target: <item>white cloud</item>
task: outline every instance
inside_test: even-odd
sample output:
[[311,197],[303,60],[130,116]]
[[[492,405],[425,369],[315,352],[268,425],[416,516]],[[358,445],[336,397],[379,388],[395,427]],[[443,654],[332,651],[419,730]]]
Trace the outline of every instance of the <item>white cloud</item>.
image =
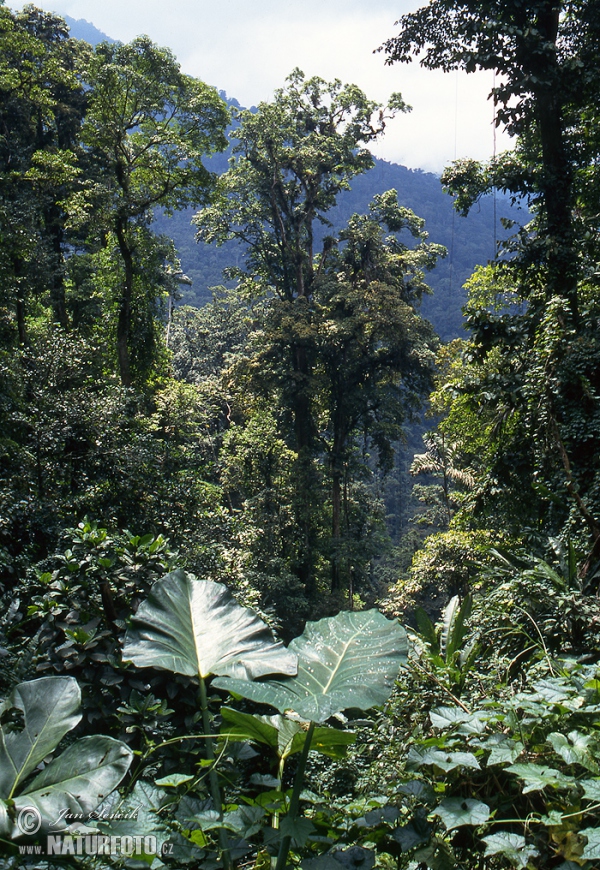
[[484,160],[493,150],[492,107],[486,98],[492,84],[490,76],[434,73],[422,69],[416,64],[385,67],[383,55],[372,52],[395,32],[394,23],[400,15],[420,5],[412,0],[338,0],[257,0],[251,3],[245,0],[175,0],[49,0],[37,0],[57,13],[87,20],[112,37],[126,42],[144,32],[159,44],[171,47],[186,72],[207,81],[248,106],[268,99],[296,65],[308,74],[357,83],[371,98],[383,102],[392,91],[399,91],[414,108],[412,114],[395,119],[374,149],[378,156],[413,167],[439,172],[454,157],[470,156]]

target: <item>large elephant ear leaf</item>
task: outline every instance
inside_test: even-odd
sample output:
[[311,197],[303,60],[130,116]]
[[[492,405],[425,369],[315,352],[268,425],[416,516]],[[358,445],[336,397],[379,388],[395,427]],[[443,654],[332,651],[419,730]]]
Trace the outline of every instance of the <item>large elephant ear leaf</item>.
[[47,756],[54,750],[64,735],[76,726],[82,716],[78,713],[81,698],[80,690],[75,678],[55,676],[42,678],[17,685],[2,706],[5,715],[12,710],[22,713],[22,728],[18,723],[14,729],[0,728],[0,798],[12,798],[19,785],[37,766]]
[[[81,739],[72,745],[41,772],[15,800],[16,811],[28,806],[37,809],[46,827],[51,826],[55,830],[65,827],[64,814],[65,809],[76,818],[84,818],[90,815],[119,784],[129,769],[134,754],[125,743],[107,736],[89,736]],[[56,823],[62,818],[62,823]]]
[[268,626],[251,610],[240,605],[224,585],[211,581],[199,580],[178,569],[155,583],[148,598],[139,608],[126,635],[122,657],[140,667],[154,667],[190,676],[205,678],[214,674],[250,679],[274,673],[293,675],[297,670],[297,656],[286,649],[281,642],[276,642]]
[[296,677],[252,682],[247,680],[220,678],[214,681],[213,685],[257,702],[272,705],[282,712],[293,710],[302,717],[320,724],[336,713],[349,708],[367,709],[383,704],[389,696],[401,664],[406,660],[407,648],[406,632],[397,622],[388,620],[376,610],[361,612],[343,612],[334,617],[307,624],[305,632],[290,644],[290,649],[298,655],[298,673]]

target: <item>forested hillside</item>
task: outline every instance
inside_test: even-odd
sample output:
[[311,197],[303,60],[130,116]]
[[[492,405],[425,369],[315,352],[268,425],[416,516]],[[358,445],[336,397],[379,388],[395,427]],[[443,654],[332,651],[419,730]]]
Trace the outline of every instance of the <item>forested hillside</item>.
[[91,24],[76,21],[77,40],[60,17],[29,5],[15,12],[0,4],[0,868],[339,870],[345,868],[416,870],[596,870],[600,865],[600,640],[600,318],[599,153],[600,15],[594,2],[436,0],[400,19],[381,51],[382,64],[419,62],[432,69],[494,70],[497,119],[511,134],[514,148],[482,164],[465,157],[437,177],[374,159],[369,148],[406,105],[398,92],[379,105],[358,87],[293,70],[269,100],[247,110],[181,69],[172,52],[141,36],[126,44],[101,39]]

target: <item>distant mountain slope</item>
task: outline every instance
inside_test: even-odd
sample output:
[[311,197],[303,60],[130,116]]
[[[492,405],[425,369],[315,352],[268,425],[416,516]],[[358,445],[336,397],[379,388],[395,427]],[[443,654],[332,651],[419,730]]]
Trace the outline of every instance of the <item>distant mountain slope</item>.
[[97,28],[91,23],[84,19],[74,19],[69,16],[63,16],[69,28],[72,38],[86,41],[92,45],[95,45],[101,42],[108,42],[113,43],[117,41],[108,36]]

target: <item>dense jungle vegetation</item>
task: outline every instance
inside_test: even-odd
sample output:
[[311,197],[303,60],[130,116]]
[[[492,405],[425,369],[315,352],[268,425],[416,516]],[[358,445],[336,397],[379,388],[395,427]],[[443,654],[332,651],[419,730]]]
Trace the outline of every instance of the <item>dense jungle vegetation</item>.
[[[473,241],[476,223],[457,224],[450,259],[457,273],[475,264],[462,297],[453,286],[443,231],[414,211],[408,185],[419,176],[375,161],[368,149],[393,115],[409,110],[398,92],[380,106],[354,85],[322,81],[295,69],[270,101],[247,110],[182,71],[172,53],[141,36],[128,44],[74,40],[62,19],[29,5],[15,13],[0,1],[0,751],[0,867],[181,868],[483,870],[600,868],[600,269],[600,137],[600,12],[593,0],[434,0],[402,18],[381,50],[381,63],[419,62],[432,69],[494,70],[497,119],[513,136],[514,148],[483,164],[464,158],[446,169],[440,181],[459,215],[496,205],[503,224],[496,253]],[[227,270],[209,301],[191,288],[170,231],[192,215],[200,253],[194,271],[212,282],[214,250]],[[461,297],[466,330],[459,339],[455,309]],[[443,302],[426,302],[432,284]]]

